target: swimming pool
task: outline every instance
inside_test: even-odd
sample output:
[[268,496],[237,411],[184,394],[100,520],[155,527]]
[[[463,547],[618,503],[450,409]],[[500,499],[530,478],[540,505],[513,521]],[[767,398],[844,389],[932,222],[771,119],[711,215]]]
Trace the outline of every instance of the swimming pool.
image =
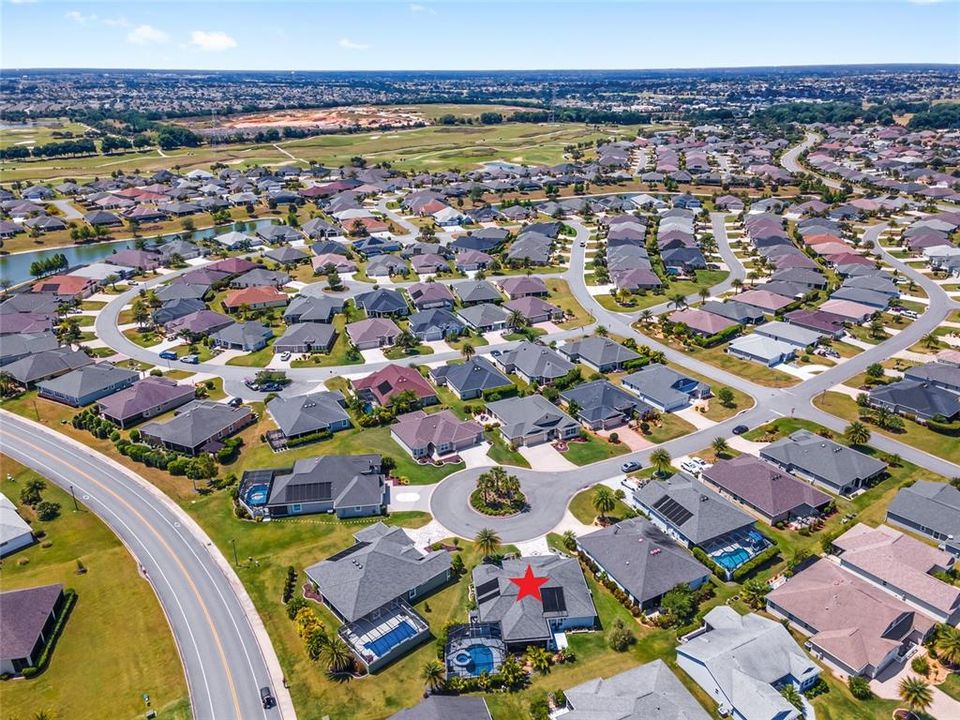
[[365,647],[375,654],[378,657],[382,657],[391,650],[406,640],[416,635],[416,630],[409,622],[404,621],[378,639],[364,643]]
[[740,548],[732,551],[728,551],[711,557],[718,563],[728,570],[734,570],[745,562],[750,558],[750,553],[744,549]]
[[265,505],[268,498],[269,486],[262,484],[258,484],[250,487],[247,491],[245,497],[246,505],[253,507]]
[[495,664],[493,651],[485,645],[479,644],[475,644],[459,649],[453,658],[453,662],[460,668],[466,671],[469,675],[478,676],[484,673],[493,673]]

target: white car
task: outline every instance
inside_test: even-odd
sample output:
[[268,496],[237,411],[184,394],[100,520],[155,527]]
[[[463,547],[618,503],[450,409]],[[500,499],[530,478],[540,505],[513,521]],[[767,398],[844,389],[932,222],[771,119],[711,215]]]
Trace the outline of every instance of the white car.
[[683,461],[680,465],[680,468],[687,473],[695,475],[699,473],[701,469],[701,467],[691,459]]
[[289,352],[283,352],[280,359],[283,361],[289,361],[291,357],[291,353]]

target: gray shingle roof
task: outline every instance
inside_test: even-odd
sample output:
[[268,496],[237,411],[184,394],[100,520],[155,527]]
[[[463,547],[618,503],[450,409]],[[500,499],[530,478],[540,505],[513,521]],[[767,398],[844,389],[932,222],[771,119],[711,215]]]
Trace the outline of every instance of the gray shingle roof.
[[333,424],[350,419],[344,408],[344,399],[342,393],[326,391],[290,397],[282,396],[275,397],[265,407],[284,434],[288,437],[292,437],[326,428]]
[[403,710],[391,716],[388,720],[490,720],[491,717],[483,697],[431,695],[412,708]]
[[55,378],[41,382],[37,385],[43,390],[72,398],[80,398],[123,381],[135,381],[140,373],[118,367],[107,361],[92,365],[87,365]]
[[760,451],[760,457],[771,460],[782,467],[795,468],[841,487],[857,480],[870,478],[884,470],[886,464],[867,455],[805,430],[798,430],[791,435],[768,445]]
[[481,357],[473,357],[461,364],[439,366],[431,369],[431,375],[436,379],[445,379],[450,386],[458,390],[461,395],[465,395],[475,391],[480,391],[507,386],[512,384],[510,380],[487,360]]
[[3,638],[2,654],[4,659],[22,659],[30,656],[56,603],[63,591],[63,586],[58,584],[7,591],[0,593],[0,634]]
[[652,410],[652,407],[633,395],[606,380],[597,380],[576,386],[561,393],[561,397],[568,403],[572,401],[579,405],[578,416],[591,423],[617,418],[623,416],[641,415]]
[[509,371],[517,370],[528,377],[552,381],[564,376],[576,366],[552,348],[540,344],[527,341],[523,341],[514,348],[503,352],[496,361]]
[[644,518],[632,518],[583,536],[578,539],[578,546],[603,567],[607,574],[635,598],[642,603],[658,598],[678,585],[692,583],[709,575],[709,570],[694,558],[687,549],[682,547]]
[[151,422],[141,427],[141,433],[178,446],[192,448],[202,445],[206,441],[243,418],[252,414],[252,410],[245,406],[233,408],[226,404],[210,401],[195,401],[180,408],[174,417],[164,422]]
[[355,533],[356,544],[330,559],[324,560],[306,569],[307,576],[316,584],[326,600],[335,607],[349,623],[439,576],[448,574],[451,562],[449,554],[442,550],[425,554],[415,548],[412,539],[401,529],[378,523]]
[[670,720],[708,720],[709,715],[662,660],[657,659],[604,680],[598,677],[564,691],[567,701],[572,710],[565,716],[570,720]]
[[[652,480],[634,493],[634,498],[643,505],[661,515],[685,537],[695,544],[700,545],[733,531],[753,525],[753,518],[736,507],[700,482],[680,477],[666,481]],[[672,507],[678,506],[687,512],[673,514],[664,509],[666,503]]]
[[609,339],[598,336],[593,336],[566,343],[559,351],[573,360],[582,359],[597,367],[601,367],[612,364],[621,364],[640,358],[639,354]]
[[522,397],[516,397],[488,403],[488,410],[501,421],[503,433],[510,439],[524,437],[544,431],[556,430],[561,433],[572,426],[579,427],[578,422],[541,395],[535,394]]
[[384,500],[384,476],[381,470],[381,456],[376,454],[341,456],[333,455],[305,458],[296,461],[291,473],[274,475],[267,504],[271,506],[283,506],[295,503],[332,502],[334,508],[381,505]]
[[[478,591],[478,611],[482,622],[500,622],[503,640],[509,643],[549,639],[553,634],[548,621],[553,617],[591,618],[597,614],[579,563],[576,559],[558,555],[545,555],[504,560],[500,566],[493,564],[482,564],[474,568],[472,576],[474,587],[483,589]],[[548,581],[540,587],[542,595],[549,588],[562,588],[562,597],[566,611],[552,611],[541,601],[529,596],[517,601],[519,588],[510,578],[522,578],[529,564],[536,577],[547,577]]]

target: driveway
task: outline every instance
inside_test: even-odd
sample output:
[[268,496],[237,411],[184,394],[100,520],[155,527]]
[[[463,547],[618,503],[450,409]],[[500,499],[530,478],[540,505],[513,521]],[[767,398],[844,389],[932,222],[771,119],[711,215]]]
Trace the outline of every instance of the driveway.
[[437,484],[423,485],[389,486],[388,508],[389,512],[412,511],[430,512],[430,498]]
[[[894,663],[884,670],[878,678],[871,681],[870,686],[876,695],[882,698],[900,701],[898,689],[901,680],[907,677],[916,675],[907,661],[901,664]],[[930,690],[933,697],[933,702],[928,711],[929,715],[938,720],[948,720],[954,718],[960,718],[960,702],[952,698],[935,686],[931,685]],[[916,656],[925,654],[925,650],[921,649]]]
[[703,415],[693,405],[673,413],[678,417],[688,422],[700,431],[714,427],[717,423]]
[[490,443],[484,442],[477,446],[458,452],[465,464],[465,468],[484,467],[491,466],[495,464],[493,460],[487,454],[490,448]]
[[373,349],[362,350],[360,351],[365,363],[379,363],[387,361],[383,349],[379,348],[371,348]]
[[548,442],[531,447],[521,446],[517,451],[529,462],[530,466],[538,471],[562,471],[576,469],[575,465],[568,460]]
[[643,450],[654,446],[643,434],[625,425],[616,428],[611,430],[602,430],[595,432],[600,438],[608,439],[612,431],[617,433],[621,443],[632,451]]

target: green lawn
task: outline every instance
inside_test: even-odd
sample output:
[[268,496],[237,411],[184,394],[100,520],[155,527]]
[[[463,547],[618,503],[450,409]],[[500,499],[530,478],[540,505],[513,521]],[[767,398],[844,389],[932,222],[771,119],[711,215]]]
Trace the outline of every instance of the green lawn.
[[498,430],[485,431],[485,437],[490,442],[491,446],[487,454],[496,463],[502,465],[511,465],[526,468],[530,467],[529,462],[518,452],[511,449]]
[[699,348],[690,352],[691,356],[761,385],[768,387],[778,388],[791,387],[799,383],[800,379],[781,371],[756,363],[739,359],[725,352],[725,346],[720,346],[707,349]]
[[697,294],[701,287],[710,288],[722,282],[728,275],[728,271],[708,270],[697,270],[696,275],[696,280],[668,280],[661,289],[651,292],[638,293],[631,296],[631,302],[627,305],[621,305],[612,295],[606,294],[594,296],[597,301],[607,310],[622,312],[633,312],[664,303],[669,302],[669,298],[679,293],[686,297]]
[[672,413],[662,413],[661,418],[660,425],[650,424],[650,433],[645,436],[646,439],[655,444],[660,444],[695,431],[696,429],[693,425],[682,418]]
[[753,398],[747,394],[735,388],[729,388],[733,393],[733,400],[730,406],[724,406],[716,396],[717,392],[724,386],[683,366],[668,362],[667,365],[679,372],[694,378],[709,385],[713,391],[714,397],[710,399],[708,409],[704,416],[716,422],[720,422],[729,418],[744,410],[751,408],[754,404]]
[[562,454],[566,459],[575,464],[581,466],[618,456],[629,452],[629,448],[622,442],[615,444],[592,434],[588,434],[586,441],[570,442],[566,451]]
[[129,328],[122,331],[123,335],[137,345],[141,347],[148,348],[156,345],[160,343],[162,339],[160,335],[154,331],[150,330],[143,330],[136,328]]
[[938,686],[940,690],[954,699],[960,702],[960,673],[951,673],[944,682]]
[[291,363],[291,368],[338,366],[363,363],[363,359],[359,356],[354,359],[349,358],[351,346],[344,330],[345,318],[339,314],[334,318],[334,327],[337,332],[337,337],[329,354],[314,353],[307,356],[294,359]]
[[549,292],[547,301],[559,307],[574,317],[558,324],[564,330],[576,329],[590,324],[595,320],[580,304],[573,296],[569,289],[568,283],[564,280],[549,278],[546,282]]
[[344,455],[370,453],[380,453],[393,459],[396,463],[395,475],[407,478],[410,484],[431,484],[464,467],[462,463],[455,465],[448,464],[441,467],[419,464],[391,438],[389,427],[362,429],[356,427],[335,433],[331,439],[294,448],[279,454],[273,452],[268,445],[256,441],[260,433],[273,426],[267,418],[262,420],[244,435],[252,438],[243,449],[238,460],[226,467],[226,471],[239,474],[246,469],[265,467],[288,466],[298,459],[320,455]]
[[[149,584],[138,575],[136,563],[116,536],[89,510],[75,511],[70,495],[48,482],[43,498],[61,504],[61,517],[47,523],[32,519],[33,530],[47,533],[42,542],[12,555],[3,561],[3,590],[57,583],[76,590],[79,598],[52,653],[49,667],[34,679],[0,682],[0,704],[4,718],[31,718],[41,710],[53,718],[101,719],[142,717],[145,710],[141,694],[150,694],[152,706],[164,720],[185,720],[191,716],[186,684],[179,657],[167,621]],[[15,502],[25,481],[37,475],[4,456],[0,456],[3,478],[10,472],[15,480],[2,480],[3,493]],[[81,560],[88,572],[77,576],[76,560]],[[30,519],[32,511],[20,509]]]
[[423,344],[419,344],[412,348],[406,349],[397,347],[393,347],[384,351],[384,357],[390,360],[398,360],[411,357],[429,355],[435,353],[432,348]]
[[[593,506],[593,501],[596,490],[595,488],[588,488],[575,495],[571,500],[568,508],[577,520],[588,525],[592,525],[599,514]],[[616,506],[614,510],[606,515],[610,522],[617,522],[623,519],[636,516],[636,512],[622,501],[616,499]]]
[[[904,419],[904,432],[890,432],[868,423],[871,433],[878,433],[898,440],[918,449],[956,463],[960,463],[960,437],[940,434],[910,420]],[[824,411],[849,421],[857,419],[859,409],[853,399],[842,393],[828,392],[814,397],[814,405]]]
[[259,350],[249,353],[230,358],[225,364],[235,366],[265,368],[273,359],[275,354],[273,350],[273,339],[265,347]]

